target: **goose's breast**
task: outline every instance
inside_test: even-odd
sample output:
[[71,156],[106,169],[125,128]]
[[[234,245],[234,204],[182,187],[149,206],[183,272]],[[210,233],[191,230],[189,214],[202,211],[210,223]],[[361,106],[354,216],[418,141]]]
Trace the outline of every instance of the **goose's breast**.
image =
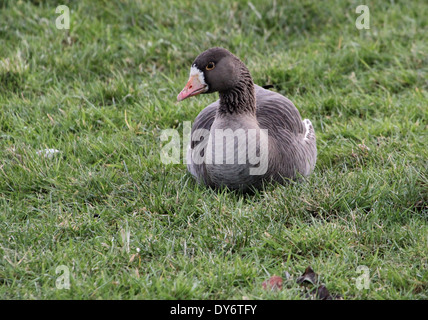
[[237,119],[229,118],[229,119],[214,121],[207,144],[206,159],[205,157],[207,171],[212,181],[217,185],[226,185],[232,188],[238,188],[243,185],[257,184],[263,177],[267,171],[268,167],[269,150],[268,145],[268,137],[267,132],[259,128],[257,122],[252,119]]

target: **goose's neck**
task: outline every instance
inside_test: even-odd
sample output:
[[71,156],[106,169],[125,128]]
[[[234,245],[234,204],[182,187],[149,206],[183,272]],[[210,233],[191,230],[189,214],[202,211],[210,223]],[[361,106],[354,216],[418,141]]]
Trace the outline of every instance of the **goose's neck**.
[[248,70],[244,70],[241,77],[239,82],[231,89],[227,91],[219,92],[220,104],[218,111],[218,115],[222,116],[229,114],[249,114],[256,115],[256,105],[255,90],[253,81],[251,76]]

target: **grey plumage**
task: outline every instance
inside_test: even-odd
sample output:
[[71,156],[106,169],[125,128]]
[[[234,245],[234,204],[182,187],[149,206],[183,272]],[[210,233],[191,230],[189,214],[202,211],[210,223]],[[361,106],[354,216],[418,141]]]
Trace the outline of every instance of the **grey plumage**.
[[[188,171],[200,182],[213,187],[219,187],[226,186],[232,189],[246,190],[253,187],[258,189],[264,182],[273,181],[284,183],[289,179],[296,179],[298,175],[307,176],[312,172],[315,166],[317,154],[315,133],[311,122],[306,119],[302,121],[299,111],[290,100],[278,93],[267,90],[253,83],[250,73],[239,59],[230,54],[229,69],[232,61],[236,70],[231,72],[237,75],[235,80],[230,80],[230,73],[223,75],[226,71],[211,74],[205,71],[204,75],[207,82],[207,87],[216,86],[217,78],[228,77],[229,84],[224,88],[218,89],[220,99],[203,109],[196,118],[192,127],[192,138],[188,150]],[[230,164],[222,163],[196,163],[195,156],[206,158],[209,151],[215,158],[215,144],[210,148],[207,140],[215,142],[215,129],[230,129],[235,132],[241,130],[247,134],[251,128],[256,130],[258,139],[256,149],[258,155],[266,142],[268,146],[268,164],[267,169],[262,175],[250,175],[249,170],[258,166],[248,162],[252,159],[247,158],[247,162]],[[202,139],[194,135],[200,129],[209,130],[209,136]],[[221,51],[222,57],[216,63],[221,65],[221,59],[229,59],[227,54]],[[236,137],[234,144],[236,149],[240,140]],[[260,129],[266,129],[268,134],[264,136]],[[198,57],[195,63],[203,64]],[[219,48],[214,48],[209,50],[226,50]],[[211,56],[206,61],[216,59]]]

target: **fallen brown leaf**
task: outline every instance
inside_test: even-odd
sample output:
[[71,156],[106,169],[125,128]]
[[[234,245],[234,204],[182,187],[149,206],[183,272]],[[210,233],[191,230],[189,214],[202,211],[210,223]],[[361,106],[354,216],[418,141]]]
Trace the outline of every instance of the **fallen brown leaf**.
[[282,277],[274,275],[267,281],[264,281],[262,284],[263,289],[268,290],[281,290],[282,288],[283,281]]
[[[324,284],[320,284],[319,277],[313,270],[309,265],[303,274],[298,278],[296,280],[297,283],[305,287],[304,291],[305,293],[305,297],[309,299],[330,300],[343,300],[343,297],[339,295],[332,295],[329,291]],[[313,286],[312,290],[308,289]]]
[[323,285],[322,285],[317,288],[315,288],[316,293],[315,294],[317,299],[324,300],[332,300],[333,298],[327,288]]
[[317,275],[309,265],[301,276],[296,279],[296,282],[299,284],[305,285],[310,284],[314,285],[317,284],[318,280],[318,276]]

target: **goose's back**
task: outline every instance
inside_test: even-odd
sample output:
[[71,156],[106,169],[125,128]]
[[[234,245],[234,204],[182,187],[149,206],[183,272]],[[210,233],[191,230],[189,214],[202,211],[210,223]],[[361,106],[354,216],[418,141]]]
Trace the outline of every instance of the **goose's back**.
[[294,179],[297,172],[304,176],[309,175],[313,170],[315,165],[317,154],[315,133],[312,125],[310,121],[306,119],[303,122],[298,110],[292,102],[287,98],[278,93],[256,86],[257,112],[257,119],[262,129],[267,129],[270,138],[269,143],[271,147],[269,151],[272,155],[270,165],[270,174],[276,181],[281,181],[285,178]]
[[300,114],[298,110],[290,100],[278,93],[268,90],[256,85],[255,87],[256,93],[257,115],[257,119],[261,128],[265,128],[272,131],[274,135],[278,131],[284,129],[288,130],[292,134],[297,135],[304,134],[305,128],[304,128]]

